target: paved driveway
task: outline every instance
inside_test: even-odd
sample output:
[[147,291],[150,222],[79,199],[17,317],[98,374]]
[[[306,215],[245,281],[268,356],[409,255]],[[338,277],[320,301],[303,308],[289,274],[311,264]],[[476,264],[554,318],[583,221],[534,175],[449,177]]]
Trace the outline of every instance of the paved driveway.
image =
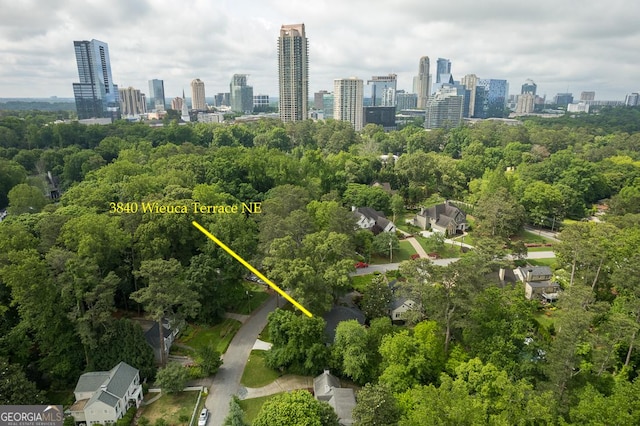
[[229,411],[229,404],[232,396],[238,393],[240,386],[240,381],[251,350],[259,334],[267,323],[267,315],[276,308],[276,296],[271,296],[244,324],[234,336],[224,356],[224,361],[214,378],[205,405],[211,412],[210,426],[222,426],[225,418]]

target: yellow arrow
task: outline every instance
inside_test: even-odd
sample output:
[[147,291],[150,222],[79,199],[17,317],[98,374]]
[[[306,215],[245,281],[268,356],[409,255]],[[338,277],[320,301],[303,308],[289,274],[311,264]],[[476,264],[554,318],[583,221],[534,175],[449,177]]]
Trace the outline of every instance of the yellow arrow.
[[261,279],[282,296],[309,317],[312,317],[312,314],[300,304],[255,268],[217,238],[198,223],[192,220],[192,224],[211,240],[213,241],[253,273]]

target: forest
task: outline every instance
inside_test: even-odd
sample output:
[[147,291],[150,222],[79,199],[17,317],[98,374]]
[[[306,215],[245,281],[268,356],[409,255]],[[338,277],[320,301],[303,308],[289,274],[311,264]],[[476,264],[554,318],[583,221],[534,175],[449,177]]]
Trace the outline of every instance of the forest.
[[[285,288],[315,315],[310,319],[282,309],[270,314],[269,331],[275,345],[266,358],[271,367],[301,374],[317,374],[327,367],[361,387],[354,416],[359,424],[415,425],[434,424],[640,424],[640,334],[640,108],[604,108],[597,116],[526,120],[518,126],[491,121],[430,131],[411,125],[389,132],[370,124],[360,133],[341,121],[286,123],[269,119],[243,124],[170,123],[161,127],[121,121],[108,126],[52,123],[58,113],[24,111],[0,112],[0,208],[8,212],[0,224],[0,361],[5,379],[0,384],[1,404],[44,403],[48,391],[72,388],[82,372],[109,368],[121,359],[140,369],[144,377],[154,378],[153,356],[145,348],[141,330],[127,318],[132,314],[212,325],[245,294],[239,285],[247,271],[190,224],[195,220]],[[341,322],[331,345],[324,345],[322,315],[351,288],[354,264],[381,250],[371,232],[357,229],[350,207],[369,207],[397,217],[448,198],[472,205],[474,249],[444,268],[424,259],[405,261],[395,275],[401,290],[421,303],[405,326],[390,323],[384,302],[390,278],[378,275],[363,293],[367,323]],[[525,300],[522,287],[502,286],[493,278],[497,270],[514,265],[509,254],[523,251],[512,237],[527,224],[560,231],[553,274],[563,289],[550,324],[540,318],[541,302]],[[262,203],[260,214],[158,214],[112,211],[110,203],[157,203],[162,206],[251,204]],[[371,185],[388,182],[395,195]],[[601,211],[598,222],[586,219]]]

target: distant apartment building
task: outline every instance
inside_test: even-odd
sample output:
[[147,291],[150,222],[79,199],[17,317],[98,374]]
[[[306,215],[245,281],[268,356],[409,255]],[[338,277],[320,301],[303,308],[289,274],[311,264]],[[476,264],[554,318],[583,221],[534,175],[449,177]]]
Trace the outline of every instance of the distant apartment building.
[[230,106],[230,93],[217,93],[214,97],[214,105],[215,107],[226,106]]
[[363,80],[353,77],[349,78],[339,79],[334,79],[334,99],[333,118],[337,120],[346,121],[350,122],[356,131],[362,130],[363,126]]
[[307,119],[308,113],[309,74],[308,43],[304,23],[291,25],[282,25],[278,42],[278,66],[279,88],[279,111],[280,117],[283,122],[301,121]]
[[[416,108],[425,110],[430,93],[431,84],[430,65],[430,61],[428,56],[422,56],[419,61],[419,70],[417,75],[414,79],[414,92],[416,95]],[[406,108],[397,108],[400,109],[408,109]]]
[[248,114],[253,112],[253,87],[247,85],[247,74],[234,74],[230,83],[230,95],[231,111],[242,113]]
[[627,106],[635,106],[640,105],[640,94],[635,92],[630,94],[626,95],[624,103]]
[[573,94],[571,93],[558,93],[554,96],[553,103],[559,106],[565,106],[565,107],[569,104],[573,102]]
[[90,41],[74,41],[74,47],[79,78],[79,83],[73,83],[73,88],[78,119],[105,118],[117,119],[120,113],[119,109],[120,105],[119,100],[118,86],[114,84],[111,70],[108,44],[94,39]]
[[269,95],[258,94],[253,96],[253,107],[256,108],[265,108],[270,106],[270,102]]
[[205,85],[203,81],[198,78],[191,81],[192,103],[191,110],[206,111],[205,90]]
[[332,93],[324,93],[322,99],[322,105],[323,115],[325,118],[329,118],[333,117],[334,101],[334,94]]
[[171,102],[171,109],[178,111],[181,111],[183,107],[183,99],[180,97],[175,97]]
[[533,113],[534,109],[535,95],[528,92],[517,96],[517,104],[515,110],[516,114],[526,114]]
[[580,101],[582,102],[568,104],[567,107],[567,112],[584,113],[589,113],[590,106],[588,102]]
[[324,107],[323,99],[324,95],[329,93],[328,91],[324,90],[320,90],[319,92],[315,92],[314,95],[314,101],[313,105],[314,109],[318,110],[322,110]]
[[396,110],[398,111],[410,109],[414,109],[418,108],[419,95],[415,93],[406,93],[402,90],[398,90],[396,94]]
[[469,106],[468,117],[475,117],[475,107],[477,88],[479,78],[474,74],[468,74],[461,79],[461,83],[465,88],[469,90]]
[[158,112],[161,112],[165,110],[165,99],[164,84],[163,80],[156,79],[148,80],[149,90],[149,108]]
[[120,107],[121,115],[126,116],[138,116],[147,112],[146,98],[144,94],[139,90],[132,87],[129,87],[124,89],[119,89]]
[[502,118],[505,113],[505,109],[508,98],[508,84],[507,80],[499,79],[478,79],[478,83],[476,87],[476,93],[474,103],[474,117],[479,118]]
[[425,120],[425,128],[430,129],[447,127],[448,128],[459,126],[463,116],[464,96],[458,94],[458,89],[451,85],[443,85],[435,94],[431,96],[427,105]]
[[580,97],[580,101],[593,101],[595,98],[595,91],[582,91]]
[[396,130],[396,122],[395,118],[396,114],[396,108],[391,106],[368,106],[363,108],[363,125],[374,124],[382,126],[385,131]]
[[527,79],[523,85],[521,87],[521,94],[524,94],[529,93],[535,96],[537,91],[537,87],[536,83],[532,80],[531,79]]
[[370,89],[370,93],[371,93],[369,106],[395,106],[396,102],[397,78],[397,74],[389,74],[385,76],[374,76],[366,82]]

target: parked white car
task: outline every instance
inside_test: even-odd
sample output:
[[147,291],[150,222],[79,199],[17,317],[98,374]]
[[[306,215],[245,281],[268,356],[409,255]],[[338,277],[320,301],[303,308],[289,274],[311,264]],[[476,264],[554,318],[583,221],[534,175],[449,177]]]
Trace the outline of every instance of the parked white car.
[[198,422],[198,426],[206,426],[209,416],[209,411],[207,408],[203,408],[200,414]]

